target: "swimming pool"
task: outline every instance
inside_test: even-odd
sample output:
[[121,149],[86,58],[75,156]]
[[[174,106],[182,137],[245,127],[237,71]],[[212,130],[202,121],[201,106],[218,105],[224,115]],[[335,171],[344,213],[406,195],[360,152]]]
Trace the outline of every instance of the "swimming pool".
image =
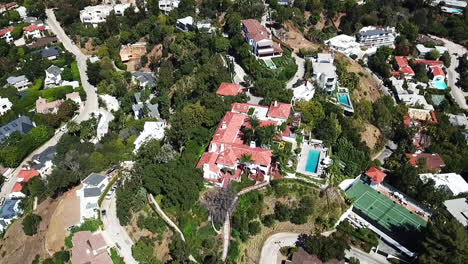
[[342,104],[347,105],[345,106],[350,106],[351,104],[350,105],[349,95],[346,93],[339,93],[338,96],[338,101]]
[[433,83],[434,87],[440,90],[444,90],[447,89],[447,86],[445,82],[443,81],[433,81]]
[[456,9],[454,8],[450,10],[452,11],[450,12],[457,13],[461,13],[464,11],[460,9]]
[[308,172],[313,173],[317,173],[318,164],[319,164],[320,155],[320,151],[314,150],[310,150],[308,154],[307,162],[305,170]]

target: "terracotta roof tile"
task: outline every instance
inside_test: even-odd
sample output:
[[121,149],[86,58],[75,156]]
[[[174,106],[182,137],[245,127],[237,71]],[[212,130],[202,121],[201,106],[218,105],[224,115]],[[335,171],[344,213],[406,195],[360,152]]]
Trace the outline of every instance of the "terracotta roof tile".
[[276,101],[271,103],[267,116],[275,118],[287,119],[289,117],[291,110],[292,105],[291,104],[281,103]]
[[405,155],[409,158],[409,162],[413,165],[416,166],[419,159],[426,159],[427,163],[427,168],[430,170],[436,171],[440,171],[441,168],[445,166],[445,163],[442,158],[439,154],[424,153],[421,153],[417,154],[407,154]]
[[25,31],[32,32],[36,30],[38,30],[42,31],[46,30],[46,27],[44,25],[40,26],[38,26],[33,24],[28,26],[27,26],[22,29]]
[[235,96],[241,91],[241,87],[239,84],[229,83],[224,83],[223,81],[219,87],[216,93],[216,94],[226,96]]
[[6,35],[5,34],[13,31],[14,27],[12,26],[5,28],[0,30],[0,36]]
[[384,179],[386,175],[385,173],[378,169],[374,167],[373,167],[366,171],[365,174],[370,177],[371,181],[377,184],[380,184]]

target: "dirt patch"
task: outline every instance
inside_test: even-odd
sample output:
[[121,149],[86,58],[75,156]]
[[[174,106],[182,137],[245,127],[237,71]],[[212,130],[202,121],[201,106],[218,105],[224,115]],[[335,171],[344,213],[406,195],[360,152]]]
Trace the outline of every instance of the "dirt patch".
[[59,203],[57,200],[48,199],[40,204],[35,212],[37,214],[43,218],[38,229],[38,233],[33,236],[26,236],[22,229],[22,218],[16,220],[8,229],[4,237],[0,242],[0,263],[19,264],[31,263],[37,254],[43,259],[50,257],[52,252],[47,252],[45,245],[45,239],[51,218]]
[[361,138],[364,143],[372,150],[375,150],[376,147],[378,147],[379,141],[382,136],[381,132],[378,128],[373,125],[369,123],[365,123],[367,124],[364,124],[364,130],[361,134]]
[[76,190],[80,189],[81,185],[74,188],[63,195],[61,197],[57,207],[52,216],[46,235],[46,247],[49,252],[55,252],[60,251],[63,246],[64,248],[64,240],[68,233],[67,228],[74,225],[78,225],[80,221],[80,202],[79,198],[76,194]]
[[353,95],[353,99],[357,101],[366,100],[373,102],[377,101],[378,99],[382,97],[382,92],[379,87],[380,85],[374,77],[369,73],[358,63],[352,59],[340,53],[335,53],[335,56],[339,58],[348,62],[347,69],[349,72],[353,72],[359,75],[360,81],[360,85],[359,89],[355,89],[352,94]]
[[169,254],[169,246],[170,242],[172,239],[172,232],[166,232],[168,231],[164,232],[162,240],[160,241],[155,242],[155,248],[154,246],[155,251],[154,254],[156,258],[157,259],[165,263],[172,259],[171,258]]
[[292,48],[294,49],[294,52],[298,52],[301,49],[316,49],[320,47],[320,45],[316,43],[310,41],[305,38],[302,32],[298,30],[294,24],[290,21],[285,22],[285,29],[286,27],[287,31],[284,35],[284,39],[283,41]]

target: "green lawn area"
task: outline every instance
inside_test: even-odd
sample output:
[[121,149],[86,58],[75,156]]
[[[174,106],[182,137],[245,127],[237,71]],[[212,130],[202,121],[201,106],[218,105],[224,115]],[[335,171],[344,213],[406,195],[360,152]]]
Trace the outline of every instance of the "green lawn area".
[[111,254],[110,254],[113,264],[125,264],[124,259],[121,257],[119,255],[115,248],[111,248],[110,251]]
[[71,69],[73,76],[73,80],[75,81],[79,81],[80,83],[80,74],[78,68],[77,62],[75,60],[71,65]]

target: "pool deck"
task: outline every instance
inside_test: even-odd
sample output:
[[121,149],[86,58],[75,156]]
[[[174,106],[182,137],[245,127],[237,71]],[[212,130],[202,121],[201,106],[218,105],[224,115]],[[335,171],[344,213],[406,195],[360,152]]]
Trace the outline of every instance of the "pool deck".
[[[298,160],[298,164],[296,170],[298,172],[305,175],[313,177],[318,177],[323,173],[319,170],[324,167],[321,165],[321,161],[325,158],[326,154],[326,152],[323,147],[322,144],[318,143],[303,143],[301,152],[299,155]],[[313,173],[306,171],[306,167],[308,158],[309,150],[313,150],[320,151],[320,155],[319,162],[317,169],[317,173]]]

